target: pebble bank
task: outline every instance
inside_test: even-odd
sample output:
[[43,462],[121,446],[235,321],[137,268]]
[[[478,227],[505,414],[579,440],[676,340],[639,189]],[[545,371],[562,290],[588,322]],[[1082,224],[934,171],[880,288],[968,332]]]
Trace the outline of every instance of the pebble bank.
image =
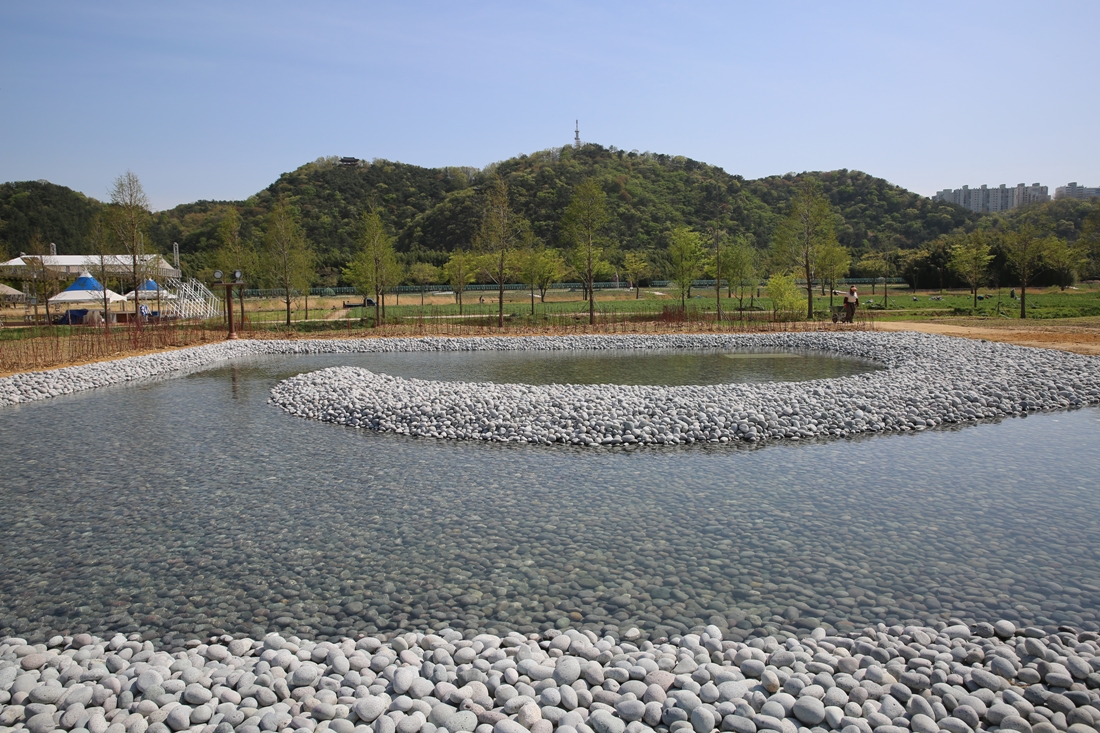
[[1096,634],[1064,627],[1055,633],[1002,620],[994,624],[872,627],[838,636],[822,628],[780,644],[773,636],[744,643],[725,640],[717,627],[668,639],[642,640],[636,628],[617,638],[569,629],[529,635],[461,634],[453,630],[319,642],[272,634],[261,640],[225,636],[187,642],[187,650],[170,654],[135,635],[54,637],[45,644],[29,645],[19,637],[0,640],[0,731],[95,733],[259,733],[265,731],[360,733],[709,733],[713,731],[799,733],[969,733],[1001,730],[1022,733],[1092,733],[1100,723],[1100,649]]
[[[437,438],[596,446],[798,439],[927,429],[935,426],[1100,403],[1100,359],[1068,353],[912,333],[837,333],[833,332],[726,336],[581,337],[478,340],[473,348],[533,349],[760,348],[825,351],[880,363],[886,369],[856,376],[803,382],[693,386],[541,385],[441,382],[399,378],[354,367],[338,367],[295,376],[272,389],[272,401],[291,414],[355,427]],[[416,345],[443,350],[472,347],[470,342],[444,340]]]

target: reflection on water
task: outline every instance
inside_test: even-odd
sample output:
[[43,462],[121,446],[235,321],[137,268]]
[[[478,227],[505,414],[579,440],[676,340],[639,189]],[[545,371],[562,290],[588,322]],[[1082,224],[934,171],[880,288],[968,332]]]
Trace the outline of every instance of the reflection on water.
[[[413,628],[524,629],[571,625],[606,630],[636,625],[648,634],[665,635],[716,622],[737,635],[791,631],[824,622],[843,629],[873,621],[1011,618],[1019,623],[1064,624],[1096,629],[1100,602],[1100,501],[1093,487],[1100,465],[1100,410],[1090,409],[921,434],[753,448],[738,446],[615,450],[446,442],[351,430],[287,416],[266,401],[271,385],[292,374],[342,363],[408,376],[482,380],[518,367],[516,362],[453,359],[453,354],[266,356],[168,381],[108,389],[1,410],[0,451],[6,471],[0,490],[0,631],[38,639],[56,632],[142,630],[168,643],[185,635],[282,629],[316,637]],[[720,364],[763,361],[715,357]]]
[[373,371],[397,376],[444,381],[549,384],[693,385],[774,381],[798,381],[849,376],[879,369],[870,362],[817,351],[682,350],[641,350],[515,352],[447,352],[433,354],[429,360],[416,353],[351,355],[339,363],[355,363]]

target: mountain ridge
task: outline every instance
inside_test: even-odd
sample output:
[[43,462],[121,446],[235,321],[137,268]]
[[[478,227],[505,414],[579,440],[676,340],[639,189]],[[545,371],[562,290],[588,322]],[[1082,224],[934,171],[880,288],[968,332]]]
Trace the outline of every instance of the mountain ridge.
[[[587,143],[578,148],[568,146],[515,156],[482,168],[458,167],[429,168],[382,159],[346,166],[335,156],[315,160],[288,172],[243,201],[200,200],[151,214],[149,245],[165,253],[177,241],[188,270],[202,271],[217,245],[216,228],[228,206],[236,207],[241,215],[243,236],[258,238],[263,218],[277,199],[284,196],[298,209],[304,231],[316,250],[323,281],[334,282],[357,246],[356,235],[362,211],[372,208],[380,212],[405,259],[440,262],[456,247],[469,247],[480,217],[479,185],[491,174],[501,175],[508,182],[513,208],[531,221],[534,232],[550,246],[561,245],[558,223],[576,183],[594,176],[606,192],[612,219],[610,237],[623,249],[663,250],[669,231],[678,226],[704,227],[714,221],[732,234],[747,234],[760,248],[766,247],[777,219],[782,216],[795,186],[807,175],[816,178],[838,213],[838,238],[855,253],[882,248],[910,249],[959,227],[972,226],[978,217],[961,207],[932,200],[859,170],[790,173],[750,179],[684,156],[628,151]],[[81,228],[104,204],[58,184],[35,182],[0,183],[0,217],[7,225],[0,234],[14,252],[21,251],[35,230],[47,241],[57,241],[59,254],[80,250]]]

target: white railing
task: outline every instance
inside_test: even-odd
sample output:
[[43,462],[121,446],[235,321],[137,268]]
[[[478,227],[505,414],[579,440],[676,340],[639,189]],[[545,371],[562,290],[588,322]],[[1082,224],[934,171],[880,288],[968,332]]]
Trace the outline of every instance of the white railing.
[[192,278],[185,281],[178,279],[167,279],[166,284],[167,288],[176,298],[170,302],[170,308],[174,316],[183,319],[204,319],[213,318],[221,315],[223,309],[222,300],[203,284]]

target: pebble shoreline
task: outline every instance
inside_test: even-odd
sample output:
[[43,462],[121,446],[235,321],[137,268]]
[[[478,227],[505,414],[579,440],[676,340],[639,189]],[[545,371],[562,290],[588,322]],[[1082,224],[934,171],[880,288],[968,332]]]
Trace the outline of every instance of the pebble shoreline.
[[268,354],[372,353],[493,350],[519,351],[621,349],[780,349],[824,351],[878,363],[883,371],[849,377],[801,382],[677,387],[596,385],[529,385],[438,382],[398,378],[353,367],[338,367],[296,376],[273,387],[272,401],[290,414],[357,427],[425,437],[585,445],[672,444],[845,436],[871,432],[899,432],[1100,403],[1100,360],[1072,353],[915,333],[823,332],[740,335],[704,335],[436,338],[228,342],[49,371],[20,374],[0,379],[0,406],[29,402],[116,384],[184,374],[231,359]]
[[526,635],[463,635],[453,630],[319,643],[270,633],[262,640],[226,636],[188,641],[186,651],[170,654],[135,635],[55,637],[33,647],[20,638],[0,639],[0,731],[95,733],[259,733],[263,731],[369,733],[709,733],[713,731],[799,733],[922,733],[990,731],[1092,733],[1100,723],[1100,649],[1096,634],[1063,627],[1055,633],[1033,627],[1018,629],[1008,620],[967,626],[954,622],[934,626],[874,626],[839,636],[822,627],[781,644],[772,636],[743,643],[725,640],[718,626],[669,639],[641,640],[637,629],[628,629],[621,639],[573,629]]
[[[272,388],[272,401],[291,414],[349,426],[424,437],[545,444],[560,443],[591,446],[775,440],[846,436],[872,432],[903,432],[979,420],[1100,403],[1100,360],[1081,355],[921,334],[860,332],[856,333],[804,333],[726,336],[579,337],[484,340],[477,347],[523,349],[763,348],[825,351],[878,363],[884,370],[850,377],[799,382],[694,386],[542,385],[442,382],[399,378],[354,367],[336,367],[289,378]],[[440,351],[466,346],[447,340],[438,341]]]

